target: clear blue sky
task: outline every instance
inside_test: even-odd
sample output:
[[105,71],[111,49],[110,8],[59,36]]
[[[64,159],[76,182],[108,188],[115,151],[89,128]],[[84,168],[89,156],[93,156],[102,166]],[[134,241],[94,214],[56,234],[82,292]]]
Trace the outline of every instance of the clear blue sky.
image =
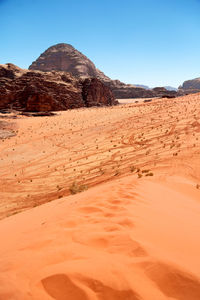
[[151,86],[162,86],[166,85],[177,86],[185,80],[200,77],[200,0],[69,0],[0,0],[0,63],[11,62],[25,69],[47,48],[58,43],[69,43],[86,55],[109,77],[129,83],[145,84]]

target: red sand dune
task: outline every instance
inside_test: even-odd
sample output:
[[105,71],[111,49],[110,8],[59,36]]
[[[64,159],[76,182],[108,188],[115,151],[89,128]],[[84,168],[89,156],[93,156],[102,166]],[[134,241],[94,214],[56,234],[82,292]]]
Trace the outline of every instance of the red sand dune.
[[[86,171],[84,175],[87,185],[99,184],[82,193],[62,198],[0,220],[0,300],[52,299],[63,300],[200,300],[200,190],[197,186],[200,182],[200,132],[199,117],[200,103],[195,95],[181,98],[179,105],[172,100],[165,101],[165,111],[160,101],[144,105],[121,106],[112,110],[96,109],[87,110],[90,118],[86,120],[84,147],[88,146],[89,162],[78,165],[78,170],[82,168]],[[44,163],[61,165],[66,158],[64,154],[70,152],[74,166],[80,158],[80,153],[74,153],[70,146],[56,151],[50,143],[55,137],[56,132],[60,134],[60,145],[64,143],[64,124],[67,113],[52,119],[48,118],[18,119],[19,135],[4,141],[0,146],[2,151],[1,186],[5,189],[1,192],[2,202],[1,207],[2,217],[10,212],[9,207],[16,208],[14,212],[35,205],[39,196],[44,197],[39,180],[44,184],[49,183],[50,192],[46,187],[46,194],[50,196],[57,179],[61,186],[65,179],[70,177],[70,172],[64,177],[62,172],[48,173]],[[72,142],[73,147],[80,147],[80,122],[73,134]],[[118,137],[124,136],[117,149],[110,153],[110,136],[113,132],[115,144]],[[95,154],[93,142],[97,130],[102,130],[98,146],[102,151]],[[82,110],[71,113],[78,121],[87,112]],[[45,132],[45,127],[39,129],[42,122],[47,124],[46,140],[41,141],[41,131]],[[19,126],[25,123],[31,126],[32,141],[27,140],[31,130]],[[140,110],[147,114],[145,119],[135,118]],[[119,171],[111,174],[113,165],[120,162]],[[28,192],[34,193],[31,204],[24,195]],[[105,173],[95,173],[95,168],[99,164]],[[147,168],[153,171],[154,176],[144,176],[151,171],[141,173]],[[108,122],[109,118],[112,125],[104,128],[101,122]],[[133,163],[141,171],[129,170]],[[11,159],[15,159],[12,170],[9,164]],[[70,182],[79,175],[77,169]],[[147,116],[153,110],[153,121]],[[20,166],[24,166],[24,175],[19,170]],[[56,123],[49,132],[52,120]],[[110,175],[113,181],[105,182]],[[113,160],[109,160],[106,154],[111,155]],[[15,151],[10,151],[15,143]],[[40,143],[32,145],[38,139]],[[24,157],[24,162],[21,156],[24,150]],[[22,184],[17,188],[18,180]],[[57,193],[57,199],[60,194],[60,189]],[[99,120],[92,119],[96,115]],[[11,173],[16,171],[16,177]],[[31,161],[35,153],[35,160]]]
[[194,189],[193,182],[180,177],[171,177],[166,180],[159,178],[137,180],[132,176],[123,179],[119,179],[101,186],[92,188],[84,193],[51,202],[1,221],[0,228],[0,237],[2,242],[0,252],[0,299],[100,299],[104,300],[129,299],[161,300],[167,299],[200,300],[200,266],[199,262],[200,244],[200,211],[199,190]]

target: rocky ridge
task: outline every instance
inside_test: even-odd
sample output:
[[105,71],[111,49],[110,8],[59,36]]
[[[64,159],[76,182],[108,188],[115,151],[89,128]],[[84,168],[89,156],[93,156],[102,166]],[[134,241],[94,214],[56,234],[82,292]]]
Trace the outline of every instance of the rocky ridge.
[[113,105],[117,103],[111,91],[101,82],[96,78],[79,79],[66,72],[57,71],[47,72],[24,70],[12,64],[8,64],[4,65],[0,65],[0,109],[11,108],[26,111],[54,111],[70,109],[74,108],[107,105]]
[[187,94],[196,93],[200,92],[200,78],[195,78],[195,79],[184,81],[182,85],[179,87],[179,91],[183,91],[182,92]]
[[116,98],[141,98],[169,96],[177,96],[176,91],[169,91],[163,87],[162,92],[157,93],[155,89],[148,89],[141,86],[137,86],[130,84],[126,84],[118,80],[112,80],[101,71],[95,67],[94,63],[88,58],[69,44],[62,43],[50,47],[40,55],[38,59],[32,63],[29,67],[30,70],[38,70],[46,72],[55,70],[56,71],[63,71],[70,72],[74,76],[79,78],[94,77],[98,79],[111,89],[113,93]]

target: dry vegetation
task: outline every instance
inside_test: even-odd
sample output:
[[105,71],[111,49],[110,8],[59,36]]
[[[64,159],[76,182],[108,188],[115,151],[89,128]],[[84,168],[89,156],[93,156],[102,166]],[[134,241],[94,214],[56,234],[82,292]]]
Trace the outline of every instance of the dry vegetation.
[[0,212],[0,219],[14,213],[61,197],[81,191],[97,184],[130,174],[138,178],[156,176],[158,168],[164,172],[166,167],[170,167],[171,172],[180,165],[185,169],[185,173],[192,175],[197,182],[196,188],[199,189],[199,171],[198,167],[194,169],[190,164],[190,157],[200,157],[200,94],[174,99],[157,99],[150,103],[127,104],[108,108],[91,108],[62,112],[53,117],[40,117],[36,118],[23,116],[19,116],[15,121],[18,128],[17,136],[7,139],[0,140],[0,193],[1,197]]

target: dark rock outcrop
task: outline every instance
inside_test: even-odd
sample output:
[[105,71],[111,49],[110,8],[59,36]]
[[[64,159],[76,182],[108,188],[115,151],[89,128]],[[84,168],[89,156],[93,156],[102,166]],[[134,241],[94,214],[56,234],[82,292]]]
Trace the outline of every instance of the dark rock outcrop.
[[82,97],[87,107],[96,105],[94,106],[112,105],[115,101],[112,93],[110,89],[106,86],[99,80],[96,78],[88,78],[82,81]]
[[121,86],[117,85],[113,86],[114,85],[108,85],[112,91],[115,96],[119,99],[134,98],[145,98],[156,97],[156,94],[151,90],[147,90],[143,88],[137,87],[126,86],[126,85]]
[[74,77],[70,74],[66,72],[55,72],[57,71],[47,72],[33,71],[23,70],[11,64],[4,65],[0,65],[0,109],[11,108],[26,111],[30,111],[34,112],[41,111],[55,111],[97,105],[115,105],[117,102],[109,89],[97,79],[88,79],[90,83],[88,83],[87,79],[83,80]]
[[196,78],[194,79],[185,81],[182,85],[182,86],[179,87],[179,91],[185,93],[185,94],[198,93],[200,92],[200,78]]
[[[147,86],[141,86],[126,84],[118,80],[112,80],[102,72],[96,68],[93,62],[80,52],[70,45],[62,43],[52,46],[39,56],[39,58],[31,64],[29,68],[30,70],[51,71],[53,70],[70,72],[74,76],[79,78],[94,77],[98,79],[110,88],[116,98],[145,98],[161,96],[159,92],[157,95],[156,91],[149,90]],[[165,88],[164,94],[169,93]]]
[[167,98],[171,98],[176,97],[178,93],[176,91],[172,90],[170,91],[166,89],[163,87],[155,87],[157,88],[153,88],[152,90],[157,96],[158,97],[162,97],[162,98],[166,97]]

